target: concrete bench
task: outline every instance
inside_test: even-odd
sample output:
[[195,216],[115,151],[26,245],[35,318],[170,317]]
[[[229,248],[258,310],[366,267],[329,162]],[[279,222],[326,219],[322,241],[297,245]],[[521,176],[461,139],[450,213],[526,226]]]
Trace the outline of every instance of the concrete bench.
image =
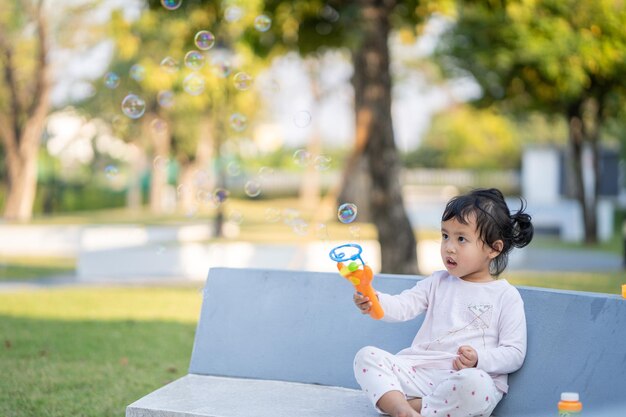
[[[362,346],[373,345],[394,352],[410,344],[421,322],[421,317],[409,322],[393,324],[375,321],[359,313],[352,305],[352,287],[336,273],[251,269],[214,268],[209,271],[188,374],[127,406],[126,417],[373,417],[379,415],[358,388],[353,375],[352,366],[354,355]],[[509,377],[510,392],[493,412],[497,417],[553,417],[557,415],[556,406],[562,391],[578,391],[584,406],[584,415],[599,417],[626,417],[626,301],[619,296],[521,287],[520,291],[525,302],[528,327],[528,352],[523,368]],[[383,292],[396,293],[413,286],[418,277],[380,274],[375,277],[375,287]]]

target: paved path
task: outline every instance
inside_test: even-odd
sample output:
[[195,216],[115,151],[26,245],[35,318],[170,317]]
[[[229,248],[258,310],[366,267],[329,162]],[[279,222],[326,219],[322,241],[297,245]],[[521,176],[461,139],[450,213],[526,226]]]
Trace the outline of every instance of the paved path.
[[[511,257],[508,270],[537,271],[588,272],[624,272],[621,258],[618,254],[586,250],[573,250],[530,248],[525,248],[523,257]],[[86,280],[77,280],[77,276],[63,276],[45,277],[40,279],[24,281],[8,281],[0,282],[0,292],[6,292],[27,289],[45,288],[62,286],[143,285],[193,285],[202,286],[204,281],[171,277],[153,277],[149,276],[110,279],[103,278]],[[272,269],[294,269],[294,265],[288,260],[280,250],[276,249],[277,253],[273,256],[266,252],[267,262],[263,267]]]
[[544,271],[585,272],[600,272],[623,271],[622,266],[622,259],[618,254],[603,252],[578,249],[574,250],[552,249],[527,248],[524,260],[521,264],[515,265],[511,265],[511,269],[520,270]]

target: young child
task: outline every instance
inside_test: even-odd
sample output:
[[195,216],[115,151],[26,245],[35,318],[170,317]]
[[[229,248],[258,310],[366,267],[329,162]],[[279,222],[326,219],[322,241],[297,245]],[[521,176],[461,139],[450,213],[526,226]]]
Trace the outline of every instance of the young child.
[[[398,417],[432,417],[489,416],[508,389],[507,375],[521,368],[526,352],[526,324],[523,302],[517,289],[503,279],[497,279],[506,267],[509,253],[514,246],[520,248],[529,244],[533,235],[531,217],[524,213],[524,203],[516,213],[511,214],[501,192],[495,189],[477,189],[465,195],[455,197],[448,202],[442,216],[441,230],[442,238],[440,252],[446,270],[436,272],[398,295],[377,294],[385,314],[383,320],[390,322],[408,321],[425,312],[425,318],[411,346],[395,354],[370,346],[361,349],[355,357],[354,370],[357,381],[379,411]],[[355,305],[365,314],[369,313],[371,301],[357,292],[354,297]]]

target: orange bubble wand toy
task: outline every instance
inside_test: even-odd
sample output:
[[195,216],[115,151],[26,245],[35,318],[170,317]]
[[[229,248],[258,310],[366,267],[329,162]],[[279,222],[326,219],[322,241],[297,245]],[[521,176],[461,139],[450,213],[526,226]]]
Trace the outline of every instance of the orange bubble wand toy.
[[[345,278],[353,284],[357,292],[367,297],[372,304],[369,315],[376,320],[381,319],[384,315],[384,311],[380,305],[378,298],[371,284],[373,279],[373,273],[370,267],[361,258],[362,249],[360,245],[351,243],[334,247],[329,254],[330,258],[337,263],[337,267],[341,276]],[[349,252],[355,253],[349,256]]]

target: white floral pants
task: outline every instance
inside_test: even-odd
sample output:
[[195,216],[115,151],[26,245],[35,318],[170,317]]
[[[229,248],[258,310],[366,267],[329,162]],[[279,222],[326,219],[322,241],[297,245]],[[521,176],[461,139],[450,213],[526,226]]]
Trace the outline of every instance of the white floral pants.
[[368,346],[361,349],[356,355],[354,363],[355,378],[375,407],[381,396],[388,392],[396,390],[404,393],[407,399],[422,398],[422,409],[420,413],[425,417],[468,417],[481,416],[488,417],[501,399],[503,395],[496,387],[491,377],[484,371],[474,368],[465,369],[458,371],[452,370],[426,369],[413,366],[410,360],[390,353],[375,347]]

